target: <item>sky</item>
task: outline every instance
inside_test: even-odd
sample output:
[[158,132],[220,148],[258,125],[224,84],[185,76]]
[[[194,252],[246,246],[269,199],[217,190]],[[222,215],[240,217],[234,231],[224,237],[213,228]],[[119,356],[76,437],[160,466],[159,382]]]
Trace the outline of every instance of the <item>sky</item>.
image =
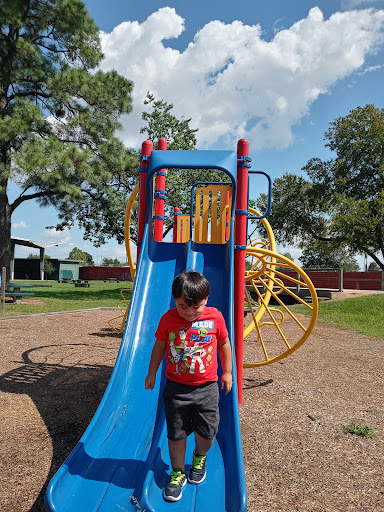
[[[121,118],[123,128],[118,134],[126,146],[139,148],[143,139],[140,128],[143,124],[141,117],[147,92],[174,105],[174,115],[193,119],[189,125],[197,129],[198,149],[236,149],[237,140],[244,137],[249,141],[253,169],[267,171],[273,180],[285,173],[302,173],[301,169],[311,157],[331,158],[332,154],[324,147],[324,133],[333,119],[345,115],[358,106],[371,104],[384,109],[384,0],[244,0],[240,3],[223,0],[166,1],[148,0],[144,3],[133,0],[86,0],[85,4],[99,28],[104,58],[99,68],[104,71],[114,69],[134,82],[132,113]],[[98,249],[83,239],[81,231],[76,225],[62,233],[45,227],[57,222],[56,212],[52,207],[42,208],[29,200],[15,211],[12,221],[12,235],[44,242],[65,241],[62,245],[48,249],[47,254],[53,258],[66,258],[74,246],[92,254],[96,265],[105,257],[125,260],[125,247],[112,241]],[[250,198],[255,198],[267,188],[263,179],[251,177]],[[26,257],[32,250],[18,246],[15,257]],[[293,247],[288,249],[297,262],[300,252]],[[11,198],[17,194],[18,188],[13,184],[10,189]],[[281,253],[288,248],[279,247]]]

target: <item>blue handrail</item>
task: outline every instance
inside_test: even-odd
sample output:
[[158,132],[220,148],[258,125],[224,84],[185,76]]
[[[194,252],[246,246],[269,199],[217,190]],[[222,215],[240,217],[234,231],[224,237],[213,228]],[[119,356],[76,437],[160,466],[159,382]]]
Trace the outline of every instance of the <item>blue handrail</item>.
[[272,181],[270,177],[266,172],[260,171],[248,171],[249,174],[261,174],[265,176],[268,180],[268,202],[267,209],[266,213],[260,216],[258,216],[248,215],[248,220],[260,220],[265,218],[269,215],[271,210],[272,192]]

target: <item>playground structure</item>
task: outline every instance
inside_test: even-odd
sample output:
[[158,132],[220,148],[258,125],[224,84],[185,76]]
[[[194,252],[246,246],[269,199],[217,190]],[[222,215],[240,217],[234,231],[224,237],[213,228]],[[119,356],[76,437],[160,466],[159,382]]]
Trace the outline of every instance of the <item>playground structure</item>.
[[[276,243],[272,228],[266,218],[267,214],[263,215],[255,209],[249,207],[247,198],[247,207],[241,214],[261,222],[266,233],[266,238],[257,238],[252,240],[245,250],[245,257],[252,262],[251,271],[244,271],[244,292],[245,312],[250,313],[249,319],[243,331],[243,341],[256,329],[258,341],[255,357],[256,361],[243,363],[243,367],[248,368],[262,366],[276,362],[290,355],[304,343],[312,331],[317,320],[318,302],[316,290],[306,273],[292,261],[276,253]],[[192,196],[196,198],[194,214],[183,214],[177,206],[174,211],[173,234],[173,242],[186,243],[191,239],[199,243],[226,243],[229,236],[229,221],[232,204],[232,196],[231,185],[227,183],[198,183]],[[167,171],[163,169],[157,174],[156,187],[154,194],[154,231],[157,241],[163,241],[164,208],[167,194],[165,188]],[[127,204],[125,220],[125,241],[127,256],[133,281],[135,278],[136,269],[131,247],[130,230],[132,208],[139,194],[139,184],[137,184],[132,193]],[[129,298],[125,296],[130,290],[120,290],[122,300],[117,305],[121,312],[119,316],[111,320],[109,324],[115,331],[123,333],[128,312]],[[291,302],[302,304],[308,311],[311,320],[305,326],[298,318],[294,311],[280,298],[282,293],[292,298]],[[299,328],[295,339],[287,339],[280,327],[287,315]],[[264,341],[263,333],[265,326],[273,326],[278,339],[270,351]],[[250,169],[250,160],[247,155],[241,155],[245,168]],[[165,150],[167,146],[165,139],[159,139],[159,150]],[[248,182],[243,193],[248,198],[249,189]],[[268,304],[272,300],[280,309]],[[120,325],[116,329],[114,321],[119,321]],[[225,197],[225,202],[219,200]],[[141,243],[139,237],[138,248]],[[273,337],[269,331],[269,338]]]
[[[315,324],[317,313],[317,296],[312,284],[304,272],[288,259],[277,253],[273,233],[264,216],[248,208],[248,183],[250,163],[247,140],[239,140],[237,153],[232,151],[166,151],[166,140],[160,138],[158,150],[153,150],[150,141],[143,142],[140,169],[140,182],[128,202],[125,226],[127,251],[134,285],[129,309],[122,313],[124,329],[120,351],[106,392],[92,421],[78,444],[51,481],[46,492],[46,510],[61,512],[77,510],[87,511],[140,510],[161,512],[172,508],[174,512],[207,510],[245,512],[247,508],[246,489],[238,407],[242,400],[242,368],[269,364],[289,355],[307,339]],[[165,383],[164,364],[153,391],[144,391],[144,381],[154,341],[154,332],[163,313],[174,305],[171,288],[174,277],[187,267],[205,274],[212,285],[208,305],[217,307],[225,318],[232,344],[234,383],[232,392],[227,395],[220,391],[220,427],[207,461],[207,477],[200,486],[186,485],[180,502],[170,503],[163,501],[162,492],[170,467],[164,411],[161,396]],[[173,242],[163,240],[167,169],[214,169],[223,173],[223,183],[198,183],[192,188],[190,214],[175,211]],[[139,215],[137,256],[138,266],[134,268],[129,239],[130,214],[139,191]],[[251,216],[263,223],[268,237],[255,240],[247,248],[247,220]],[[254,361],[243,361],[243,341],[254,329],[258,333]],[[303,304],[310,315],[306,318],[294,312],[281,297],[284,292],[294,302]],[[305,301],[294,292],[298,284],[307,289],[311,304]],[[193,441],[188,437],[186,460],[192,460]],[[244,304],[250,311],[250,322],[244,327]],[[251,268],[245,272],[246,257],[251,260]],[[296,271],[295,278],[284,272],[290,269]],[[284,321],[289,325],[289,337],[284,330]]]

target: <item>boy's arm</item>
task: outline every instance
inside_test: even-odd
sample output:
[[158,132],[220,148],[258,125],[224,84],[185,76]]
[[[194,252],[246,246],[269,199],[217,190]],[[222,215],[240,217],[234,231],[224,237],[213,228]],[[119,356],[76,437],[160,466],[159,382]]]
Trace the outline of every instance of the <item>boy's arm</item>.
[[223,389],[225,385],[226,394],[231,391],[232,387],[232,358],[231,347],[230,342],[228,337],[223,340],[218,342],[218,348],[221,362],[222,366],[223,372],[221,379],[221,388]]
[[156,379],[156,374],[159,367],[165,355],[167,346],[167,342],[157,339],[154,345],[152,352],[147,375],[145,379],[145,389],[153,389],[155,385]]

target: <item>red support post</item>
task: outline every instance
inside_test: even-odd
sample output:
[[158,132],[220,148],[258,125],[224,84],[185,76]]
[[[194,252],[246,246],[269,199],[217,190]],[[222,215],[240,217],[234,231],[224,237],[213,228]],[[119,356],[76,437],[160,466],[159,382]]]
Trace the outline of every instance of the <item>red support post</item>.
[[[156,172],[156,181],[155,204],[154,233],[154,240],[160,242],[161,242],[163,238],[164,220],[164,211],[165,193],[166,177],[167,169],[162,169]],[[158,142],[158,150],[167,150],[167,142],[165,138],[160,138]]]
[[234,262],[234,320],[235,342],[236,367],[237,371],[238,400],[240,405],[242,402],[243,360],[243,340],[244,318],[244,287],[245,265],[246,239],[248,207],[248,165],[240,165],[247,163],[240,157],[248,157],[249,151],[249,145],[247,139],[240,139],[237,148],[238,161],[237,178],[236,206],[235,215],[235,239]]
[[229,191],[227,191],[226,194],[226,203],[225,220],[226,224],[225,225],[225,242],[227,242],[229,238],[229,214],[230,196]]
[[149,163],[149,158],[151,153],[153,149],[153,143],[147,140],[142,143],[142,149],[140,163],[140,170],[139,193],[139,208],[138,231],[137,250],[136,265],[138,264],[141,247],[144,231],[146,212],[146,202],[147,204],[146,195],[146,181]]
[[177,218],[178,216],[181,212],[180,208],[176,207],[174,209],[174,213],[173,232],[173,242],[177,242]]

